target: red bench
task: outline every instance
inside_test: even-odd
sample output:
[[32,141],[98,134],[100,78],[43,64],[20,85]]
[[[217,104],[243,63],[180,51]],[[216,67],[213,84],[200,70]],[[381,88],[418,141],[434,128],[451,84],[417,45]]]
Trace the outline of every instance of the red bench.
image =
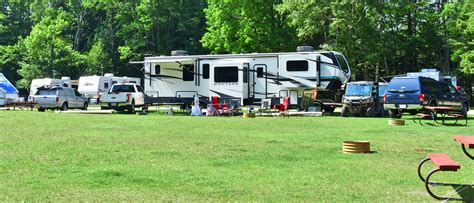
[[474,160],[474,155],[472,155],[467,151],[466,147],[472,149],[474,149],[474,136],[467,136],[457,135],[453,137],[454,140],[460,143],[461,143],[462,149],[465,154],[470,158]]
[[437,166],[439,170],[446,171],[458,171],[456,170],[460,169],[460,165],[449,157],[448,154],[429,154],[428,157],[431,161],[431,162]]

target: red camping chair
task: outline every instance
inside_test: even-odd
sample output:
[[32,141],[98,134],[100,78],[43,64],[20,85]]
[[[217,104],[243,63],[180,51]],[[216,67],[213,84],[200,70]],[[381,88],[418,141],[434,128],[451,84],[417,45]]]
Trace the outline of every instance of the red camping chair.
[[215,96],[211,96],[211,102],[215,109],[218,110],[219,108],[219,97]]
[[276,110],[280,111],[280,115],[287,116],[289,116],[288,112],[289,104],[289,97],[285,96],[283,99],[283,103],[282,104],[278,104],[274,105],[273,109]]

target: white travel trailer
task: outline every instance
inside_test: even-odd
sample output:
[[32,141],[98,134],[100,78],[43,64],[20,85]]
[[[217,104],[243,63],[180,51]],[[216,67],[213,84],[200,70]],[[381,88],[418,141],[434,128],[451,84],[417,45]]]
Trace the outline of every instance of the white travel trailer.
[[135,64],[143,64],[145,94],[151,97],[153,103],[172,103],[189,104],[194,101],[194,97],[198,96],[202,102],[207,102],[211,96],[218,96],[221,101],[228,101],[228,99],[240,99],[242,105],[254,104],[264,99],[272,99],[272,103],[279,103],[279,99],[289,96],[291,105],[298,105],[302,98],[304,90],[317,88],[321,92],[337,91],[349,80],[351,73],[350,68],[345,57],[340,53],[332,51],[315,52],[311,46],[298,47],[297,52],[285,53],[263,53],[220,55],[187,55],[185,51],[173,51],[171,56],[145,57],[144,61],[130,63]]
[[91,76],[84,76],[80,77],[79,82],[78,91],[90,99],[92,103],[95,103],[100,93],[108,91],[109,87],[116,83],[132,83],[141,84],[141,78],[127,77],[115,77],[112,73],[107,73],[103,76],[99,76],[95,75]]
[[18,91],[12,83],[1,73],[0,74],[0,106],[3,106],[8,103],[12,102],[16,102],[19,100]]

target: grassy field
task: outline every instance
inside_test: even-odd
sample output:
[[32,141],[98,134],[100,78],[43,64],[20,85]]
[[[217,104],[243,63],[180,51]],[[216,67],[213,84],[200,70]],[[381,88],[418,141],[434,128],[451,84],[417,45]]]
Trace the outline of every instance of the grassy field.
[[[245,119],[238,117],[195,117],[175,116],[171,117],[154,114],[143,116],[122,114],[116,115],[88,115],[45,113],[22,111],[0,111],[0,201],[82,201],[145,201],[149,200],[182,201],[204,200],[283,201],[431,201],[416,173],[417,164],[427,153],[440,152],[447,153],[462,165],[460,172],[438,174],[435,179],[474,183],[474,162],[466,157],[457,143],[452,140],[452,134],[474,135],[473,119],[468,126],[420,126],[410,122],[405,126],[387,126],[387,118],[344,118],[333,116],[306,118],[267,118]],[[361,155],[341,154],[341,143],[345,140],[370,140],[374,153]],[[462,196],[474,194],[471,188],[462,192]],[[452,188],[437,190],[443,194],[449,192]]]

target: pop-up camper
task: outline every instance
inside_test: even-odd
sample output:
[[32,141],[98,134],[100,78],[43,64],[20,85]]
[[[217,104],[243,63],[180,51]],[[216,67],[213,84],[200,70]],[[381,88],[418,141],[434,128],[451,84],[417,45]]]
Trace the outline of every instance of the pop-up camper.
[[0,106],[3,106],[8,103],[13,102],[17,102],[19,98],[18,95],[18,91],[12,83],[1,73],[0,74]]
[[154,103],[174,103],[191,104],[196,96],[203,102],[208,101],[211,96],[218,96],[221,100],[234,99],[239,99],[242,105],[253,104],[257,103],[263,99],[271,99],[273,103],[279,103],[280,99],[286,96],[290,98],[290,105],[298,105],[305,89],[317,89],[321,92],[326,91],[338,90],[349,80],[351,73],[350,68],[345,57],[340,53],[332,51],[315,51],[311,46],[298,47],[297,52],[285,53],[263,53],[220,55],[187,55],[185,51],[173,51],[171,56],[145,57],[144,61],[130,62],[134,64],[143,64],[145,93],[151,97]]

